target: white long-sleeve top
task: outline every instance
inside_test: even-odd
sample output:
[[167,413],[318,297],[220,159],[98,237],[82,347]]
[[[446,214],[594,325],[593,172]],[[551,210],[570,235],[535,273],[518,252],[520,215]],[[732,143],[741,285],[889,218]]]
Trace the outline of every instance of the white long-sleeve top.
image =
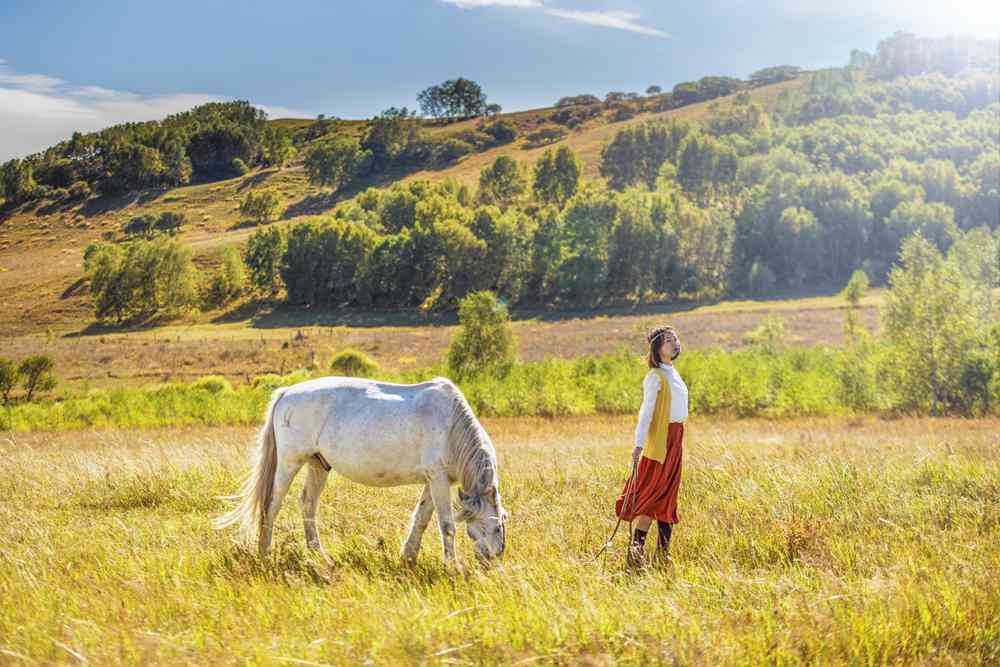
[[[638,449],[643,447],[650,427],[656,402],[657,395],[660,389],[661,373],[649,372],[644,380],[643,385],[643,399],[635,432],[635,445]],[[667,378],[670,384],[671,400],[669,411],[669,422],[682,422],[688,417],[688,390],[686,385],[676,369],[672,364],[661,363],[660,367],[666,371]]]

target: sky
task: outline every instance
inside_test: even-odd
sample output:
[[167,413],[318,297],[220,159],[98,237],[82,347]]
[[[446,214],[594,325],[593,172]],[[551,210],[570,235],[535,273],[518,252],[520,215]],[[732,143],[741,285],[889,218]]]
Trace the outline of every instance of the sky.
[[364,119],[392,106],[417,107],[416,96],[425,87],[461,76],[480,82],[489,100],[509,111],[551,106],[559,97],[587,93],[603,96],[609,90],[642,91],[654,83],[668,89],[678,82],[712,74],[743,77],[760,68],[784,63],[809,68],[844,65],[852,48],[874,51],[877,41],[900,29],[926,36],[962,34],[1000,36],[1000,3],[983,0],[954,0],[948,3],[905,0],[800,0],[791,3],[772,0],[350,0],[173,0],[165,2],[110,0],[0,0],[0,161],[40,151],[77,131],[92,131],[120,122],[160,118],[207,101],[245,98],[268,112],[271,118],[329,116]]

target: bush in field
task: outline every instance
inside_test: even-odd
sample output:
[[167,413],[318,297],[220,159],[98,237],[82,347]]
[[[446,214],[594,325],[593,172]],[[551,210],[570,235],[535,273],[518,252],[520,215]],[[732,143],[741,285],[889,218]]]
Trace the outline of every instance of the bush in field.
[[510,324],[509,314],[505,305],[499,303],[492,292],[481,291],[470,294],[460,301],[459,312],[460,329],[449,345],[447,356],[447,366],[452,376],[461,379],[488,373],[501,377],[508,373],[515,360],[515,340]]
[[746,333],[743,339],[744,343],[765,353],[772,356],[777,355],[784,347],[786,337],[784,319],[770,314],[757,327]]
[[172,235],[176,234],[187,221],[186,217],[183,213],[164,212],[159,215],[147,214],[133,218],[122,228],[127,237],[141,237],[149,240],[161,233]]
[[378,370],[378,364],[362,351],[347,349],[337,354],[332,360],[330,364],[330,370],[335,373],[346,376],[369,377],[373,376]]
[[517,130],[510,122],[499,120],[483,128],[483,132],[490,135],[493,139],[493,142],[498,145],[503,145],[513,142],[517,137]]
[[15,389],[20,379],[20,371],[17,364],[10,359],[0,358],[0,395],[5,405],[9,404],[12,391]]
[[277,219],[281,212],[281,203],[277,192],[273,189],[266,189],[258,192],[252,191],[247,193],[240,205],[240,213],[251,218],[259,223],[263,223]]
[[227,246],[223,252],[222,261],[212,278],[205,296],[206,304],[211,307],[220,307],[239,297],[244,292],[246,285],[246,271],[241,257],[235,247]]
[[230,382],[222,376],[214,375],[200,377],[190,384],[192,389],[206,391],[210,393],[215,394],[226,392],[234,392],[233,388]]
[[22,379],[27,401],[31,401],[36,392],[45,392],[54,388],[57,382],[53,374],[54,362],[52,358],[46,355],[36,355],[28,357],[21,362],[18,368],[18,372]]
[[250,170],[248,166],[244,160],[240,158],[234,158],[231,163],[231,171],[234,175],[238,176],[242,176],[247,174]]

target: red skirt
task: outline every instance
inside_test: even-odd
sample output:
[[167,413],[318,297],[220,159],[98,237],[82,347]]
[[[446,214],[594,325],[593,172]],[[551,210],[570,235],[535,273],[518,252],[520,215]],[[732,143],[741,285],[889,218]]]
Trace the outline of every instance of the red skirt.
[[648,516],[659,522],[674,524],[679,522],[677,511],[677,499],[681,476],[683,422],[671,422],[668,426],[666,455],[663,463],[652,460],[644,456],[640,457],[635,483],[629,478],[615,504],[615,510],[618,517],[625,521],[630,521],[639,516]]

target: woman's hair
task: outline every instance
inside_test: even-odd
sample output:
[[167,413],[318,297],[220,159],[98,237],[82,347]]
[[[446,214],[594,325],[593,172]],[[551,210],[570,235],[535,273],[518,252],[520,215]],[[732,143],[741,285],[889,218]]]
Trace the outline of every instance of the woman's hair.
[[[665,326],[653,329],[647,335],[647,342],[649,346],[647,357],[647,365],[651,368],[658,368],[663,360],[660,354],[660,348],[663,343],[665,334],[669,332],[675,336],[678,342],[678,349],[680,346],[680,340],[675,329],[670,326]],[[670,360],[676,359],[679,354],[680,349]]]

